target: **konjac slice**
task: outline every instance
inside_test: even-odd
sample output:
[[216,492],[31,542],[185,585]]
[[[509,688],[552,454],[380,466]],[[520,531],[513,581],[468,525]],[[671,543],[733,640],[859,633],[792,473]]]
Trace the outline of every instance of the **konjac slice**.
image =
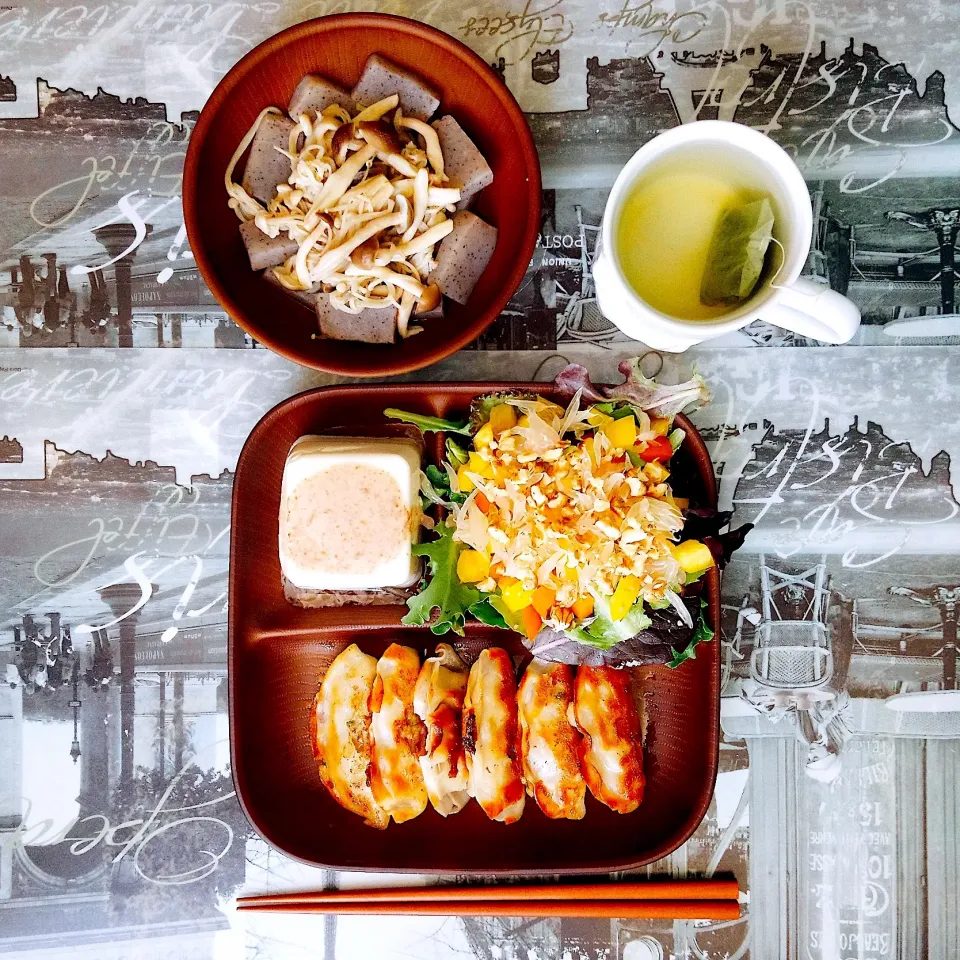
[[467,767],[462,737],[462,717],[468,679],[468,669],[450,645],[441,643],[437,645],[435,656],[425,660],[417,681],[414,696],[414,710],[426,727],[425,751],[420,761],[428,797],[435,810],[444,817],[459,812],[469,800]]
[[350,644],[331,664],[322,682],[311,713],[311,738],[321,780],[335,800],[346,809],[362,817],[368,825],[382,830],[389,824],[389,816],[376,800],[371,789],[372,744],[370,735],[371,715],[370,701],[377,667],[377,659],[362,652],[355,644]]
[[389,646],[377,664],[371,700],[373,714],[371,727],[373,739],[371,789],[376,802],[398,823],[413,819],[426,809],[427,794],[419,759],[423,751],[426,729],[414,711],[413,699],[420,668],[419,656],[413,649],[393,643]]
[[579,666],[576,677],[574,701],[574,719],[583,736],[580,752],[581,770],[592,795],[611,809],[623,814],[635,811],[642,801],[645,783],[643,767],[640,718],[632,692],[628,671],[604,667]]
[[534,660],[525,671],[518,690],[518,715],[521,738],[521,757],[527,790],[547,816],[554,819],[581,819],[585,814],[586,785],[579,766],[582,737],[572,723],[575,672],[569,665]]
[[507,652],[497,647],[482,651],[470,670],[463,714],[463,738],[469,776],[469,791],[490,819],[505,823],[513,823],[521,817],[525,803],[525,793],[518,754],[517,690],[512,662]]

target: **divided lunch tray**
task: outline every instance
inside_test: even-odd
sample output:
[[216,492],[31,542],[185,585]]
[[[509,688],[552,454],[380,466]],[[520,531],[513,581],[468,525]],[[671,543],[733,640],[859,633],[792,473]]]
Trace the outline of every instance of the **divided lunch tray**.
[[[278,518],[282,472],[290,445],[302,435],[330,431],[363,437],[382,429],[384,407],[394,407],[444,417],[465,417],[474,396],[500,390],[530,391],[552,399],[552,385],[537,383],[426,383],[334,387],[309,391],[283,402],[264,416],[251,433],[240,455],[233,493],[229,595],[229,697],[231,760],[237,793],[247,817],[265,839],[287,855],[315,865],[337,869],[427,873],[588,874],[634,869],[669,854],[692,834],[708,809],[717,772],[719,727],[719,640],[700,645],[697,657],[675,670],[660,666],[635,669],[648,711],[644,763],[647,780],[645,799],[637,812],[616,815],[588,795],[586,817],[581,821],[549,820],[529,797],[520,822],[510,825],[491,822],[473,800],[462,812],[445,819],[430,807],[415,820],[378,831],[336,804],[319,780],[309,735],[309,712],[321,678],[332,659],[351,642],[377,657],[395,640],[430,656],[439,640],[451,642],[470,659],[485,646],[503,646],[518,661],[529,656],[516,633],[468,623],[465,638],[432,635],[428,627],[402,626],[405,605],[301,609],[285,600],[278,557]],[[716,503],[716,487],[708,453],[697,431],[681,416],[687,438],[672,462],[671,483],[678,495],[704,506]],[[712,569],[707,583],[712,625],[719,638],[719,574]],[[424,456],[428,463],[440,460],[444,436],[427,434]]]

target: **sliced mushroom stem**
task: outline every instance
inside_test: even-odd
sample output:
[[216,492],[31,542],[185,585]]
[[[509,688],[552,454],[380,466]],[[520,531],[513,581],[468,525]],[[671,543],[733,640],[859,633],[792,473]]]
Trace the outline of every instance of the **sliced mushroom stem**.
[[[342,244],[326,251],[323,254],[309,273],[308,280],[326,282],[326,277],[345,263],[356,248],[382,231],[394,227],[399,223],[399,214],[392,213],[371,221]],[[306,255],[303,251],[313,244],[309,236],[297,254],[299,267],[299,259],[302,252],[305,260]]]
[[344,273],[348,276],[356,276],[373,277],[410,293],[415,300],[422,296],[426,289],[416,278],[390,269],[385,266],[374,266],[370,268],[362,268],[351,265],[345,268]]
[[[427,209],[429,193],[429,179],[426,169],[420,169],[414,179],[414,188],[413,192],[414,208],[412,222],[402,236],[403,242],[408,242],[413,239],[422,222]],[[399,200],[402,195],[397,195]]]
[[438,177],[444,178],[444,160],[437,133],[430,125],[418,119],[404,117],[399,120],[399,125],[405,128],[413,130],[423,138],[428,161]]
[[384,265],[394,260],[399,260],[429,248],[438,243],[453,230],[453,220],[445,220],[436,224],[407,242],[403,242],[394,246],[383,248],[377,257],[377,265]]
[[411,314],[417,301],[416,297],[408,291],[404,289],[398,309],[397,316],[397,327],[399,336],[404,340],[408,335],[408,326]]
[[399,103],[399,94],[394,94],[367,107],[359,112],[353,119],[355,123],[379,120],[386,114],[397,107]]
[[430,206],[435,206],[446,207],[457,203],[461,198],[461,192],[459,188],[443,188],[431,187],[428,196],[428,202]]
[[332,207],[350,187],[353,180],[368,161],[373,159],[376,153],[374,146],[368,143],[354,154],[328,178],[323,188],[314,203],[313,208],[320,211],[325,211]]

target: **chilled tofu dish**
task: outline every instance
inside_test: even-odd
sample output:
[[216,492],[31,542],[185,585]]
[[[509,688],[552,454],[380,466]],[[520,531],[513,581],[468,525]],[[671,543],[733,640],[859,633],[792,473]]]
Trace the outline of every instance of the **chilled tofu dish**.
[[289,451],[282,478],[279,526],[279,553],[282,575],[295,587],[302,590],[369,590],[409,586],[420,578],[420,561],[412,554],[421,522],[419,503],[420,450],[413,442],[389,438],[348,438],[332,436],[308,436],[300,438]]
[[[307,74],[296,87],[285,112],[278,107],[265,108],[238,145],[224,176],[228,202],[240,220],[240,235],[253,270],[316,313],[319,337],[386,345],[418,334],[444,317],[444,298],[466,305],[490,260],[497,244],[497,229],[467,208],[480,192],[493,182],[493,172],[480,151],[453,115],[431,120],[440,108],[440,95],[421,79],[381,55],[371,55],[353,89],[347,91],[319,75]],[[249,149],[241,181],[235,181],[235,168]]]
[[[676,457],[679,483],[695,494],[679,452],[688,438],[676,416],[710,399],[702,377],[668,387],[644,377],[638,359],[622,362],[623,384],[597,388],[581,366],[570,365],[558,375],[547,398],[530,392],[478,395],[463,421],[387,407],[384,416],[443,436],[443,459],[420,468],[413,455],[386,448],[381,440],[305,438],[294,445],[284,474],[279,547],[284,574],[308,586],[376,588],[414,582],[402,624],[465,638],[471,620],[515,635],[515,657],[497,643],[477,652],[475,644],[441,643],[422,664],[414,649],[393,642],[379,660],[352,645],[336,658],[319,687],[310,723],[322,780],[337,801],[377,828],[415,818],[430,805],[443,817],[458,813],[474,799],[489,819],[507,824],[520,820],[529,799],[550,819],[582,819],[589,795],[614,812],[631,814],[644,800],[643,717],[631,668],[658,665],[676,669],[697,657],[698,646],[714,640],[704,575],[726,562],[751,528],[724,531],[731,517],[676,492],[672,475]],[[411,525],[417,516],[425,529],[421,541]],[[427,563],[421,574],[412,564],[421,556]]]

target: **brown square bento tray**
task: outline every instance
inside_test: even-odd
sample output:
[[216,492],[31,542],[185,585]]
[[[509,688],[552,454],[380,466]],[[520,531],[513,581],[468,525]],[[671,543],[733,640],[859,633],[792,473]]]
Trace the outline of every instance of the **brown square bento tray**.
[[[503,646],[516,660],[528,655],[517,634],[476,623],[467,624],[466,637],[436,636],[426,627],[403,627],[404,605],[304,609],[291,605],[284,596],[278,554],[278,520],[282,471],[291,444],[302,435],[331,431],[370,435],[386,423],[383,408],[394,407],[442,417],[465,417],[474,396],[499,390],[530,391],[552,399],[553,386],[540,383],[426,383],[336,387],[302,393],[276,406],[255,426],[240,455],[233,493],[229,594],[229,708],[232,769],[238,797],[249,820],[266,840],[288,856],[335,869],[430,873],[585,874],[634,869],[669,854],[692,834],[708,809],[717,772],[719,725],[719,640],[698,646],[697,658],[674,670],[662,666],[636,668],[648,714],[644,759],[647,782],[645,799],[636,813],[616,815],[588,796],[586,818],[580,821],[549,820],[529,797],[522,820],[509,826],[489,821],[475,802],[445,820],[431,808],[413,821],[376,831],[334,802],[319,780],[309,735],[309,713],[322,676],[332,659],[352,641],[376,657],[395,639],[429,656],[439,640],[452,642],[470,658],[485,646]],[[685,418],[678,419],[688,436],[672,462],[672,484],[676,493],[702,506],[716,505],[716,487],[708,453],[698,433]],[[719,576],[713,569],[707,584],[711,623],[719,639]],[[426,435],[425,462],[438,462],[443,448],[443,435]]]

